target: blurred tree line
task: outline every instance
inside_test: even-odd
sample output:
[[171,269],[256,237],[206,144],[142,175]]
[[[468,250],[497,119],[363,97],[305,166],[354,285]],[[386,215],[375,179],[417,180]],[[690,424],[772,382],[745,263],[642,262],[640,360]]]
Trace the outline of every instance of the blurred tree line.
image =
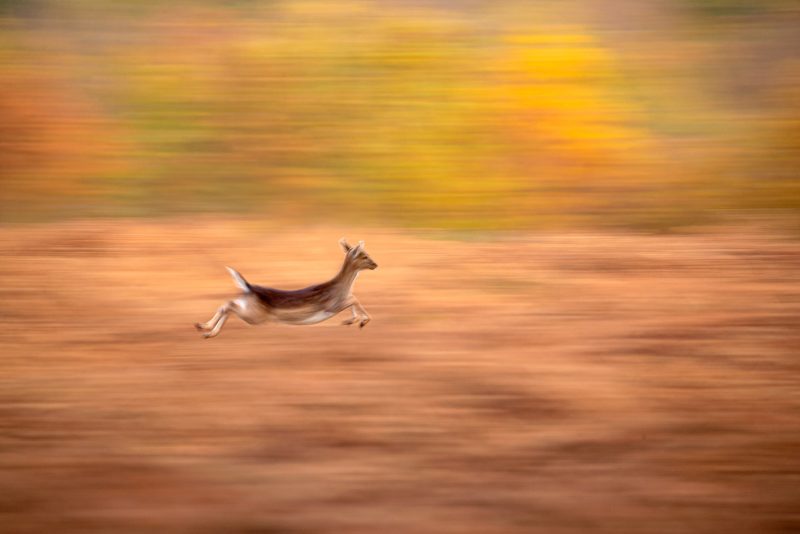
[[486,229],[582,224],[661,228],[716,220],[724,214],[766,210],[796,216],[800,205],[797,171],[800,160],[800,41],[797,37],[798,7],[788,1],[688,0],[658,2],[630,14],[631,1],[613,0],[600,7],[590,1],[481,3],[373,1],[118,2],[41,0],[30,2],[0,1],[0,212],[4,221],[20,221],[83,216],[149,216],[208,211],[242,212],[278,218],[359,219],[384,224]]

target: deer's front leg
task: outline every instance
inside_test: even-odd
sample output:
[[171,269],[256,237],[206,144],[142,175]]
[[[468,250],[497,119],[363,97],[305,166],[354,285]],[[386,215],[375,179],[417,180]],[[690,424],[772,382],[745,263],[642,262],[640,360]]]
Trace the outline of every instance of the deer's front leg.
[[352,317],[342,322],[343,325],[350,325],[359,322],[360,328],[363,328],[371,319],[369,315],[360,303],[355,297],[351,297],[350,303],[348,307],[351,309]]
[[343,321],[342,324],[345,325],[351,325],[357,321],[358,320],[358,316],[356,312],[355,307],[351,304],[349,307],[352,313],[352,317]]
[[359,327],[362,328],[371,320],[371,318],[362,305],[358,301],[354,299],[353,310],[354,308],[354,317],[356,313],[360,316],[360,320]]

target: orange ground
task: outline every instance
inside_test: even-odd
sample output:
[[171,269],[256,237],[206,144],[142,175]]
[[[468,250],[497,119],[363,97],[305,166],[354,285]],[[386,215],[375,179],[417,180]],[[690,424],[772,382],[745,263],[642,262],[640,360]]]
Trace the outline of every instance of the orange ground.
[[[397,231],[322,229],[279,230],[253,221],[88,222],[0,229],[0,314],[0,532],[45,532],[452,533],[788,532],[800,529],[800,246],[784,236],[751,229],[727,229],[708,234],[651,237],[626,234],[522,234],[493,241],[444,241]],[[208,318],[234,287],[222,266],[232,264],[254,283],[293,288],[332,276],[342,258],[336,242],[341,235],[364,240],[379,269],[361,274],[355,292],[374,318],[365,329],[339,326],[340,317],[316,327],[249,326],[232,319],[217,339],[202,340],[191,324]]]

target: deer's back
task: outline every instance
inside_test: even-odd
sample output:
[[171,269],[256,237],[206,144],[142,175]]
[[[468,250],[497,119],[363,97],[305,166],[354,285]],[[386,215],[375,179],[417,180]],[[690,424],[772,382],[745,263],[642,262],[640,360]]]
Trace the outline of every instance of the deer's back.
[[253,285],[250,286],[251,291],[258,297],[261,302],[271,308],[293,308],[304,307],[314,305],[325,305],[330,299],[334,297],[331,283],[323,283],[296,290],[285,290]]

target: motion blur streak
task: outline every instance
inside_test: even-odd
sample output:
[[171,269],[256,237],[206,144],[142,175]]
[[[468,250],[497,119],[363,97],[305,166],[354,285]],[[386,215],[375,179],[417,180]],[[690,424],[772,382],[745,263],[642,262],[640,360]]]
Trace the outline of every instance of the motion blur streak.
[[[0,0],[0,532],[397,533],[772,533],[800,531],[800,184],[800,8],[793,0],[541,0],[213,1]],[[380,269],[362,274],[353,290],[373,318],[366,329],[341,325],[349,313],[313,327],[249,326],[232,317],[219,337],[203,341],[192,325],[237,292],[224,266],[233,265],[252,282],[290,290],[330,278],[342,264],[341,236],[364,241]]]
[[341,228],[295,232],[213,218],[196,221],[71,223],[0,231],[3,329],[0,386],[0,500],[4,526],[17,532],[162,530],[216,532],[650,532],[779,532],[798,525],[800,408],[797,349],[800,344],[800,255],[795,242],[755,230],[658,237],[602,233],[527,233],[499,241],[445,241],[393,231],[361,232],[382,268],[361,277],[355,290],[374,318],[367,328],[340,326],[337,317],[317,327],[249,326],[233,318],[219,338],[201,341],[191,323],[234,289],[222,265],[228,260],[256,279],[291,288],[324,277],[339,267]]

